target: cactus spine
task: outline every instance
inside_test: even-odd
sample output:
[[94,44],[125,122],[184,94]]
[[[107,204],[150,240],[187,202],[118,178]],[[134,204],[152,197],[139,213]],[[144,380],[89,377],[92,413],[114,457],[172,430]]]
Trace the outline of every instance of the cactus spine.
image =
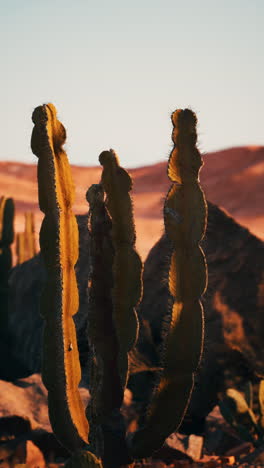
[[12,258],[11,245],[13,241],[14,237],[13,220],[14,222],[14,203],[12,198],[7,198],[3,196],[0,199],[0,306],[1,310],[0,319],[0,323],[2,331],[4,330],[7,325],[8,315],[8,280],[9,272],[12,266]]
[[47,282],[43,294],[41,306],[42,314],[45,320],[43,351],[43,368],[42,373],[43,381],[48,391],[49,414],[54,433],[60,441],[69,451],[73,452],[81,448],[87,443],[88,425],[83,406],[78,389],[81,373],[75,328],[73,316],[78,310],[78,292],[74,266],[78,257],[78,231],[76,219],[72,211],[72,205],[74,197],[74,188],[67,156],[62,147],[65,141],[66,133],[62,124],[57,120],[55,107],[51,104],[36,107],[31,118],[35,125],[33,129],[31,143],[32,151],[38,158],[38,176],[39,206],[45,215],[40,232],[40,244],[47,271]]
[[172,115],[173,130],[172,137],[174,146],[169,158],[168,169],[168,175],[172,182],[172,186],[168,192],[164,207],[164,219],[166,235],[170,238],[173,251],[171,257],[168,284],[173,303],[164,353],[164,371],[149,408],[145,427],[137,432],[132,441],[132,452],[137,457],[146,457],[161,446],[169,435],[178,428],[186,411],[193,387],[194,374],[200,361],[203,344],[204,325],[203,312],[200,297],[205,291],[207,279],[207,273],[204,255],[199,244],[205,232],[207,209],[205,199],[199,183],[198,176],[199,170],[202,164],[201,157],[196,146],[196,117],[189,109],[175,111]]

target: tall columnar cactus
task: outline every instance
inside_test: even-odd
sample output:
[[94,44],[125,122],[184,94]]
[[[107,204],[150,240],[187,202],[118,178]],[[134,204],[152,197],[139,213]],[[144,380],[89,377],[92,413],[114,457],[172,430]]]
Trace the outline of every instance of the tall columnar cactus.
[[129,193],[132,188],[132,182],[130,176],[124,169],[120,167],[117,156],[113,150],[100,153],[99,160],[103,167],[102,178],[102,185],[106,195],[106,207],[110,214],[112,221],[112,235],[114,251],[115,251],[113,265],[113,288],[112,292],[113,310],[113,319],[117,336],[119,353],[118,358],[118,365],[120,378],[124,390],[126,386],[128,375],[128,353],[135,344],[137,340],[138,332],[138,320],[135,308],[141,299],[142,293],[142,262],[135,248],[135,243],[136,237],[133,216],[132,202]]
[[102,437],[104,466],[112,466],[111,456],[121,464],[126,464],[132,461],[128,454],[125,439],[125,426],[120,411],[128,376],[128,353],[136,342],[138,333],[138,321],[135,309],[141,298],[142,290],[142,262],[135,248],[135,227],[133,217],[132,201],[129,193],[132,187],[132,182],[130,176],[119,164],[118,158],[114,150],[102,152],[98,159],[103,166],[101,184],[92,186],[87,193],[87,199],[90,205],[90,224],[92,269],[90,295],[89,332],[89,341],[93,348],[97,365],[93,364],[92,381],[92,396],[91,408],[87,409],[92,428],[96,427],[97,433],[101,430]]
[[40,244],[47,271],[47,280],[41,303],[41,310],[45,321],[44,334],[42,379],[48,391],[48,399],[50,420],[55,434],[63,445],[72,452],[82,448],[88,442],[88,425],[83,406],[78,389],[81,373],[75,328],[73,316],[78,310],[78,292],[74,266],[78,257],[78,229],[76,219],[72,211],[72,205],[74,197],[74,188],[67,156],[62,147],[65,141],[66,133],[62,124],[57,120],[55,107],[51,104],[36,107],[32,117],[34,124],[31,143],[32,151],[38,158],[38,178],[39,206],[45,215],[40,232]]
[[13,226],[14,216],[14,203],[12,198],[7,198],[3,196],[0,199],[0,307],[1,311],[0,316],[0,329],[4,330],[7,325],[8,311],[8,278],[9,272],[12,266],[12,258],[11,245],[13,241],[14,237],[14,230]]
[[168,169],[168,175],[172,182],[172,186],[168,192],[164,207],[164,220],[166,233],[170,240],[173,250],[170,265],[168,285],[173,301],[165,345],[163,360],[164,370],[148,411],[145,427],[137,432],[133,438],[132,449],[133,454],[138,457],[145,457],[161,446],[169,435],[178,428],[186,411],[193,387],[194,375],[200,360],[203,346],[204,322],[202,305],[199,299],[205,290],[207,281],[207,273],[205,259],[199,243],[204,235],[206,227],[207,207],[203,193],[199,183],[198,174],[202,163],[200,154],[196,146],[196,116],[189,109],[175,111],[172,115],[173,130],[172,137],[174,146],[169,158]]
[[89,214],[90,250],[92,268],[92,272],[90,276],[91,285],[89,293],[89,306],[88,333],[89,343],[92,351],[90,367],[91,367],[90,385],[91,391],[91,402],[88,408],[89,417],[93,419],[95,424],[98,424],[105,420],[114,408],[120,408],[123,398],[123,390],[120,377],[118,371],[118,344],[113,319],[113,303],[112,299],[113,275],[114,248],[111,236],[112,222],[105,206],[103,187],[99,184],[94,184],[89,189],[86,196],[90,206]]

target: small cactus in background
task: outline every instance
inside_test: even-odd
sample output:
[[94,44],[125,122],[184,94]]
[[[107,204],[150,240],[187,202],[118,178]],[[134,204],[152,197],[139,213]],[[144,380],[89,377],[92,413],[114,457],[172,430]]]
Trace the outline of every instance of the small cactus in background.
[[26,251],[27,253],[26,258],[29,259],[35,256],[36,255],[35,234],[35,230],[34,213],[32,212],[26,212],[25,215],[25,233]]
[[7,198],[3,196],[0,199],[0,306],[1,310],[0,317],[0,329],[4,330],[7,325],[8,313],[8,278],[10,270],[12,266],[12,258],[11,245],[13,241],[14,237],[14,230],[13,226],[14,218],[14,203],[12,198]]
[[[72,317],[78,310],[78,293],[74,268],[78,253],[78,234],[76,220],[72,212],[74,192],[67,156],[62,147],[66,137],[65,129],[57,119],[55,106],[49,104],[36,108],[32,117],[34,124],[31,143],[32,150],[38,157],[39,206],[45,215],[40,232],[40,244],[47,270],[47,281],[42,300],[42,314],[45,320],[43,355],[43,381],[48,390],[50,420],[55,434],[63,445],[73,454],[66,467],[101,466],[101,459],[105,468],[131,464],[133,459],[148,457],[163,444],[167,436],[179,427],[188,405],[193,385],[193,377],[200,360],[203,344],[203,312],[200,299],[206,287],[207,275],[205,259],[199,244],[205,232],[207,211],[204,196],[199,183],[198,175],[202,162],[196,146],[196,117],[190,110],[179,110],[172,114],[174,147],[169,158],[168,174],[172,182],[164,207],[165,230],[171,241],[172,251],[168,281],[168,285],[173,301],[172,308],[168,313],[167,337],[164,349],[163,368],[160,379],[150,404],[144,427],[139,430],[128,440],[125,433],[125,427],[120,408],[129,373],[129,352],[136,343],[138,332],[138,321],[135,309],[142,296],[142,262],[135,248],[136,236],[130,192],[132,184],[129,174],[121,167],[114,150],[105,151],[98,157],[103,167],[101,183],[90,188],[87,193],[87,199],[90,205],[89,218],[92,269],[90,279],[88,338],[92,353],[90,366],[91,392],[91,403],[86,412],[91,428],[88,441],[89,426],[79,394],[80,368],[74,323]],[[89,448],[93,453],[85,451],[89,442]]]
[[25,212],[25,228],[24,232],[20,232],[16,234],[16,246],[17,264],[20,264],[30,259],[36,255],[35,234],[34,212]]
[[263,446],[264,440],[264,380],[262,380],[259,385],[258,396],[258,401],[259,415],[256,415],[253,411],[252,386],[250,382],[248,384],[247,389],[243,389],[243,393],[233,388],[227,389],[226,393],[220,402],[219,405],[222,415],[235,431],[241,439],[252,443],[256,448],[262,446]]
[[27,260],[26,258],[25,245],[25,232],[20,232],[16,233],[16,251],[17,261],[17,265],[21,264]]

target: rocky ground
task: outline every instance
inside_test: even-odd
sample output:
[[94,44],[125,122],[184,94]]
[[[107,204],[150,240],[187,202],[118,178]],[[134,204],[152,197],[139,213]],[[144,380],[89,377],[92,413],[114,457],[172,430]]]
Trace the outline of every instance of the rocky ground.
[[[14,467],[25,462],[28,467],[36,468],[53,467],[62,467],[69,456],[68,452],[56,440],[52,433],[48,417],[47,398],[47,391],[43,385],[40,374],[35,374],[27,378],[18,380],[12,383],[0,381],[1,400],[0,405],[0,467]],[[157,452],[153,458],[135,462],[137,467],[165,468],[194,468],[198,467],[213,468],[224,466],[245,467],[253,466],[257,467],[264,466],[264,445],[258,454],[251,443],[240,440],[221,416],[218,405],[216,406],[206,419],[205,432],[201,435],[174,433],[166,440],[164,447]],[[136,427],[137,413],[133,400],[131,392],[126,390],[122,409],[126,419],[127,431],[132,431]],[[89,392],[83,386],[80,390],[85,407],[89,400]]]

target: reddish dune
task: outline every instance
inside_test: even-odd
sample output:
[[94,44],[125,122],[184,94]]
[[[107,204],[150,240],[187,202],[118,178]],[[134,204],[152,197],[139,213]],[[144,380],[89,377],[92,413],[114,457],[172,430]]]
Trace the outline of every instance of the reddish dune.
[[[228,149],[204,155],[204,166],[201,172],[201,182],[208,199],[224,208],[239,222],[244,225],[259,237],[264,238],[264,193],[263,186],[264,164],[264,147],[255,147],[241,147]],[[166,161],[152,165],[129,170],[134,182],[133,195],[137,232],[137,246],[144,259],[154,242],[160,237],[163,228],[162,219],[162,213],[163,201],[169,186],[169,182],[166,172]],[[15,162],[0,162],[0,174],[1,194],[13,197],[15,201],[16,209],[15,228],[17,232],[23,230],[24,224],[23,213],[28,210],[34,211],[36,218],[36,228],[38,232],[42,217],[38,207],[36,165],[31,165]],[[76,201],[74,207],[75,213],[86,213],[88,207],[85,197],[86,190],[91,184],[99,181],[102,167],[89,167],[71,166],[76,189]]]

